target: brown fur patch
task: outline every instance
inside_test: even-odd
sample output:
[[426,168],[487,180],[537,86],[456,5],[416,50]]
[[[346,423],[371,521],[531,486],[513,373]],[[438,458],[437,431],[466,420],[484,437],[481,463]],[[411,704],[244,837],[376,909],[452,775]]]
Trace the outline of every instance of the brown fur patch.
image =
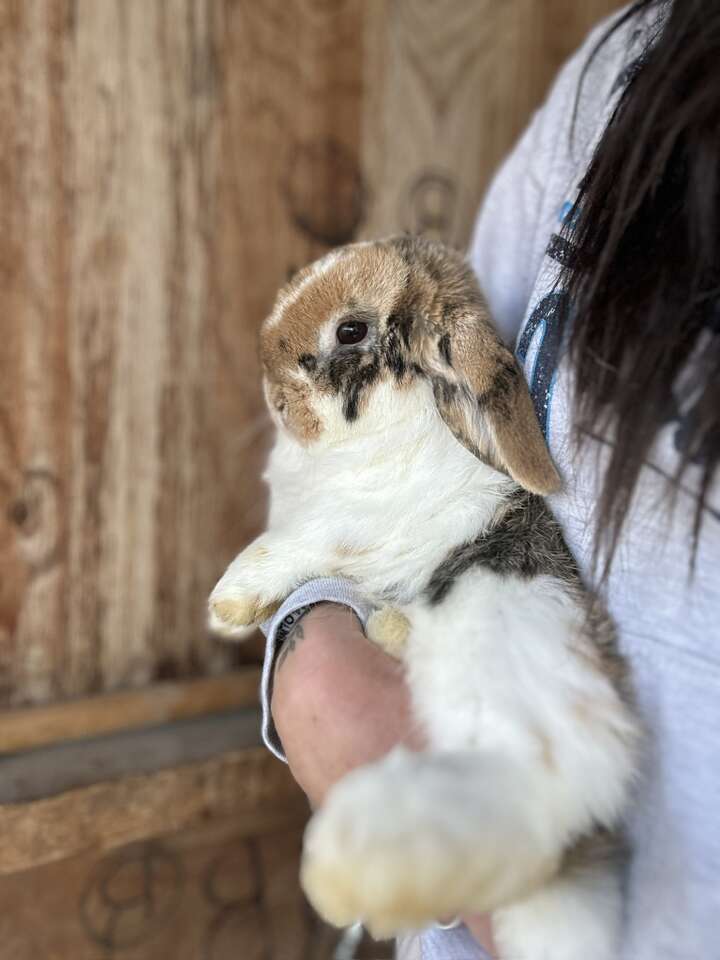
[[[297,371],[302,370],[311,378],[318,364],[319,334],[328,321],[355,314],[360,306],[362,312],[384,317],[390,315],[406,282],[407,268],[401,258],[378,243],[348,246],[337,252],[324,268],[322,263],[303,268],[279,293],[272,313],[261,329],[261,358],[271,400],[279,411],[284,405],[288,426],[306,443],[317,438],[322,431],[322,425],[312,407],[312,392],[330,393],[338,387],[329,376],[315,378],[311,387],[296,378]],[[360,398],[355,399],[356,416]],[[369,355],[365,365],[373,361]]]
[[[513,355],[500,341],[491,323],[488,310],[473,273],[460,255],[433,244],[405,238],[394,242],[408,261],[417,310],[425,321],[419,352],[421,356],[420,366],[441,379],[434,391],[441,414],[454,434],[469,450],[508,472],[526,489],[544,495],[559,488],[560,481],[542,436],[522,372]],[[442,385],[450,384],[460,388],[452,392]]]
[[[284,370],[296,367],[296,358],[303,354],[315,354],[317,350],[317,334],[326,321],[345,312],[351,312],[354,305],[361,303],[385,315],[391,312],[406,279],[407,269],[402,259],[377,243],[347,247],[338,252],[338,258],[323,270],[315,265],[304,268],[279,293],[273,313],[261,330],[261,353],[265,370],[280,376]],[[287,356],[280,348],[281,339],[289,345]]]
[[302,441],[310,442],[317,438],[321,431],[321,424],[312,407],[310,388],[306,384],[288,380],[282,384],[269,383],[267,394],[269,404],[274,408],[294,434]]
[[[453,433],[470,451],[507,472],[529,491],[545,494],[559,488],[559,478],[547,450],[522,373],[512,354],[503,346],[491,324],[486,305],[471,269],[459,253],[417,237],[398,237],[383,241],[351,245],[300,271],[279,294],[272,314],[261,330],[261,353],[267,382],[284,403],[289,426],[306,442],[319,436],[323,428],[312,408],[312,392],[341,395],[345,419],[351,421],[360,416],[370,391],[377,382],[392,377],[400,390],[420,375],[431,381],[439,411]],[[374,341],[354,351],[339,352],[336,343],[319,343],[326,324],[358,313],[375,318]],[[304,382],[313,384],[304,391],[296,386]]]

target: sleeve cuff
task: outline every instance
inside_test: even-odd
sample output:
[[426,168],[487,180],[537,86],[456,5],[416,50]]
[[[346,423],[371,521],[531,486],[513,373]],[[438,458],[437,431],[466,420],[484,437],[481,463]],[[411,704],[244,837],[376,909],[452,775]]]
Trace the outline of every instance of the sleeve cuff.
[[283,635],[297,620],[296,614],[305,608],[324,602],[338,603],[350,607],[358,617],[364,628],[372,608],[356,589],[352,582],[331,578],[312,580],[300,587],[288,597],[273,617],[261,626],[266,636],[266,645],[261,684],[262,730],[263,741],[270,751],[282,761],[287,762],[280,740],[274,725],[270,709],[275,659]]

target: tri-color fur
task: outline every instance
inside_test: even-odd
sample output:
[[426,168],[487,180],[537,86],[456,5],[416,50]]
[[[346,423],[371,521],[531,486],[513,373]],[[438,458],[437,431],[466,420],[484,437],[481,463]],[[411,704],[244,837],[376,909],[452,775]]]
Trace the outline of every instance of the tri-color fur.
[[[234,560],[210,597],[211,625],[235,636],[312,577],[334,575],[351,579],[380,610],[368,626],[371,636],[395,654],[401,649],[417,719],[429,747],[419,755],[396,750],[382,761],[356,771],[337,783],[307,829],[302,878],[309,897],[326,918],[340,925],[361,917],[378,934],[416,928],[450,912],[492,911],[501,956],[526,960],[608,960],[615,957],[620,908],[617,868],[608,852],[629,797],[638,735],[610,622],[585,589],[558,527],[542,498],[560,482],[544,443],[522,375],[512,355],[497,338],[472,274],[460,256],[425,241],[405,237],[343,248],[304,270],[282,291],[260,335],[265,391],[279,433],[266,475],[272,493],[268,530]],[[340,343],[337,330],[349,321],[368,328],[359,343]]]
[[[323,428],[311,397],[340,396],[345,421],[357,420],[369,391],[381,380],[390,379],[404,389],[420,377],[431,384],[442,415],[458,439],[474,453],[507,470],[528,488],[544,493],[557,487],[559,479],[546,453],[517,361],[496,335],[472,271],[459,255],[419,238],[401,237],[378,243],[358,244],[336,251],[301,272],[280,292],[274,311],[261,331],[261,353],[269,408],[300,442],[314,442]],[[368,324],[369,337],[359,345],[345,346],[334,341],[331,334],[341,322],[353,319]],[[498,444],[504,447],[504,462],[496,462]],[[486,428],[477,429],[481,419]]]

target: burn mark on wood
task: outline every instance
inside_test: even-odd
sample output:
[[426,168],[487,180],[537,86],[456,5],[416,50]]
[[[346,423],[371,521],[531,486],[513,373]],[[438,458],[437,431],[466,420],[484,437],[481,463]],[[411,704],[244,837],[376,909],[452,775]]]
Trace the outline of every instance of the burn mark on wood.
[[[160,842],[152,841],[127,847],[102,860],[91,876],[83,893],[80,908],[80,918],[86,934],[92,942],[111,951],[137,946],[151,937],[175,915],[179,906],[184,882],[184,872],[178,855]],[[124,891],[119,896],[117,890]]]
[[22,491],[8,508],[8,518],[17,526],[18,536],[22,538],[24,557],[35,574],[44,572],[54,567],[60,562],[63,549],[64,534],[63,493],[59,478],[53,473],[44,469],[36,468],[23,471]]
[[27,502],[22,499],[17,499],[9,504],[7,510],[7,514],[9,521],[18,527],[23,528],[29,517],[29,508]]
[[427,235],[433,239],[449,241],[452,235],[458,207],[457,201],[458,189],[455,178],[443,170],[430,170],[424,171],[411,181],[404,196],[402,218],[406,228],[410,233]]
[[312,239],[328,246],[340,245],[352,241],[365,215],[367,203],[367,190],[357,158],[345,145],[331,137],[296,144],[291,150],[283,182],[283,192],[291,220],[300,230]]

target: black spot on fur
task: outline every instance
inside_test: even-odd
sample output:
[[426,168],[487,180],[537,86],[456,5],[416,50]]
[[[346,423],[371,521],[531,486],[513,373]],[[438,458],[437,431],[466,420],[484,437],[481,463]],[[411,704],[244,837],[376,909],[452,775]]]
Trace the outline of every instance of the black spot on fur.
[[350,423],[357,418],[359,402],[365,388],[372,385],[378,377],[379,365],[376,357],[371,363],[359,368],[354,376],[349,378],[343,392],[343,414]]
[[391,239],[390,244],[408,265],[413,265],[417,258],[417,238],[411,235],[407,234],[406,235],[396,236]]
[[329,384],[333,391],[341,395],[343,402],[343,414],[348,421],[353,421],[357,418],[360,399],[364,390],[377,380],[380,370],[379,358],[363,349],[347,350],[332,358],[327,365],[326,374]]
[[382,357],[385,364],[395,375],[396,380],[400,381],[405,373],[407,366],[404,351],[399,338],[397,329],[389,329],[383,339],[381,350]]
[[438,345],[438,349],[442,357],[448,366],[452,367],[451,344],[450,335],[446,333],[439,338]]
[[317,359],[313,354],[306,353],[299,356],[298,360],[299,366],[308,372],[316,371],[317,363]]
[[448,404],[455,400],[460,390],[459,386],[451,382],[440,376],[432,376],[431,381],[436,401],[439,405]]
[[565,850],[561,865],[560,873],[564,875],[581,874],[585,873],[589,867],[594,868],[601,864],[618,868],[627,858],[628,852],[625,838],[619,830],[610,830],[605,827],[598,826],[575,840],[571,846]]
[[408,309],[403,309],[392,314],[388,319],[387,324],[388,330],[394,330],[398,331],[403,343],[406,348],[410,348],[410,335],[414,320],[412,312]]
[[466,278],[464,282],[453,297],[444,296],[442,308],[443,325],[452,329],[464,316],[474,312],[485,313],[486,307],[479,290],[474,283],[472,278]]
[[435,257],[427,257],[423,264],[424,269],[434,282],[439,285],[442,284],[446,277],[447,269],[444,263],[439,259]]
[[407,367],[404,355],[395,335],[390,334],[385,340],[382,349],[382,354],[384,363],[393,373],[397,381],[400,381],[406,372]]
[[388,319],[386,330],[381,346],[381,353],[384,364],[392,371],[397,381],[401,380],[407,371],[409,363],[407,355],[410,344],[410,335],[413,323],[413,314],[405,309],[391,314]]
[[[633,705],[634,697],[627,665],[618,650],[615,628],[603,605],[593,593],[584,588],[577,566],[565,542],[559,525],[542,498],[523,490],[517,490],[499,509],[492,525],[475,539],[452,550],[434,572],[424,593],[431,605],[439,604],[447,597],[456,581],[468,570],[480,566],[500,576],[514,576],[526,579],[544,575],[560,581],[585,611],[583,632],[599,656],[602,671],[626,704]],[[568,859],[567,867],[580,866],[584,858],[584,843]],[[593,841],[605,842],[608,838],[593,837]]]
[[519,371],[514,361],[510,359],[502,359],[499,363],[495,373],[492,386],[484,393],[477,396],[476,400],[479,408],[492,407],[503,415],[509,415],[509,402],[516,389],[519,376]]
[[505,507],[499,511],[496,521],[476,539],[454,549],[434,571],[426,591],[431,604],[438,604],[446,598],[457,578],[473,567],[481,566],[499,575],[513,575],[525,578],[548,575],[579,586],[580,582],[577,567],[565,543],[559,526],[541,497],[520,489],[510,497]]

